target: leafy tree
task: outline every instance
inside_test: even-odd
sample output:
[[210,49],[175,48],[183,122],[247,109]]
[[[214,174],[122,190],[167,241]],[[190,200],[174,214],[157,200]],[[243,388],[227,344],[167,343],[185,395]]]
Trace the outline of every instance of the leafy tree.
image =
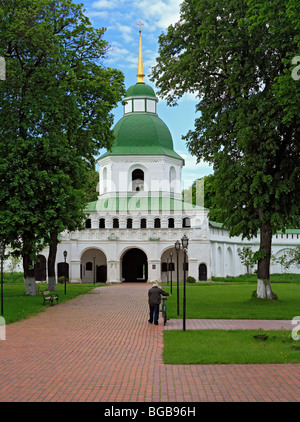
[[300,87],[298,82],[291,77],[291,57],[296,54],[299,43],[299,14],[293,14],[299,7],[294,0],[272,0],[268,2],[261,0],[232,0],[225,3],[218,0],[199,0],[182,2],[180,20],[159,37],[159,57],[151,75],[160,91],[159,95],[167,100],[169,105],[176,105],[178,100],[187,90],[199,96],[198,110],[202,115],[195,120],[195,128],[184,137],[190,153],[213,164],[219,218],[230,231],[230,235],[240,235],[250,238],[260,232],[260,246],[257,273],[257,297],[274,299],[270,283],[270,264],[272,233],[294,224],[299,218],[300,201],[299,102],[295,104],[295,98],[299,98]]
[[300,268],[300,245],[299,245],[292,249],[293,248],[291,248],[280,257],[276,258],[277,257],[273,257],[274,262],[279,264],[283,266],[286,270],[292,266],[296,266]]
[[220,212],[218,212],[219,205],[215,202],[216,193],[216,189],[214,183],[215,178],[214,174],[210,174],[194,181],[191,187],[183,191],[183,194],[186,201],[196,205],[204,206],[210,210],[209,215],[209,219],[213,221],[222,222],[220,218]]
[[1,23],[0,55],[5,57],[7,70],[6,79],[0,86],[0,178],[1,182],[0,203],[0,225],[1,239],[13,246],[14,254],[23,256],[25,280],[28,294],[36,294],[36,290],[33,272],[33,264],[36,256],[46,245],[50,245],[48,265],[48,278],[54,289],[55,271],[54,266],[59,233],[66,229],[73,230],[81,225],[84,218],[85,187],[88,182],[88,172],[95,167],[94,157],[101,147],[110,148],[113,141],[113,133],[111,129],[113,118],[111,111],[118,103],[124,91],[123,76],[120,71],[103,67],[102,62],[108,49],[108,43],[103,40],[104,28],[94,29],[82,9],[82,5],[76,5],[70,0],[13,0],[9,2],[0,0]]

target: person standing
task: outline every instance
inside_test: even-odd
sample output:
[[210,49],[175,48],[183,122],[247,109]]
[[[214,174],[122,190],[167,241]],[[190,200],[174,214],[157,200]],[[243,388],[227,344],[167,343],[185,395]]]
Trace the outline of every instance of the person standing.
[[158,287],[158,283],[154,281],[154,285],[148,290],[148,295],[149,311],[150,313],[148,322],[152,324],[154,321],[154,325],[158,325],[159,313],[159,306],[161,302],[161,295],[166,296],[170,296],[170,294],[164,291],[160,288]]

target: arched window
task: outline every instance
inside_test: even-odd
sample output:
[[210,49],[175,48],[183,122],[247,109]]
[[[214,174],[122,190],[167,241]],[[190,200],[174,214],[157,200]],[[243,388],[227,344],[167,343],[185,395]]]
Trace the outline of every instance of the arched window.
[[127,221],[127,228],[132,228],[133,224],[133,222],[132,218],[128,218]]
[[174,218],[169,218],[168,221],[168,228],[174,228],[175,227],[174,222]]
[[143,191],[144,189],[144,174],[143,170],[139,169],[137,169],[132,172],[132,191]]
[[155,218],[154,223],[154,228],[160,228],[161,226],[161,222],[159,218]]
[[171,165],[169,172],[169,177],[170,191],[171,193],[174,192],[176,177],[176,172],[174,167],[172,166]]
[[85,223],[85,227],[86,229],[90,229],[91,227],[91,219],[87,219]]
[[113,221],[113,228],[119,228],[119,219],[118,218],[114,218]]
[[140,223],[140,227],[143,228],[147,228],[147,220],[144,218],[142,218]]
[[103,189],[104,193],[107,192],[107,170],[106,166],[103,170]]
[[100,218],[99,221],[99,228],[105,228],[105,219],[104,218]]
[[182,222],[182,226],[183,228],[187,228],[191,227],[190,220],[191,219],[187,217],[183,219]]

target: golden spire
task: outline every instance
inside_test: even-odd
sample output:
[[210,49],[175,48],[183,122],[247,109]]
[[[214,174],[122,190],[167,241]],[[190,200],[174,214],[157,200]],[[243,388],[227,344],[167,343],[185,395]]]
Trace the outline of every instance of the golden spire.
[[141,30],[141,26],[145,24],[142,24],[140,20],[139,23],[136,25],[139,25],[140,29],[139,30],[139,51],[138,66],[137,83],[144,83],[144,79],[143,66],[142,49]]

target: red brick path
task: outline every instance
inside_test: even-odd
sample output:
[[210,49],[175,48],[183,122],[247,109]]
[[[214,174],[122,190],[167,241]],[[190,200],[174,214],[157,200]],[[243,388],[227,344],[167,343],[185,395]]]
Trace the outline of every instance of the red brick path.
[[38,315],[6,327],[6,341],[0,341],[0,401],[39,402],[89,402],[93,401],[110,402],[123,402],[242,401],[298,401],[300,396],[300,364],[244,365],[166,365],[162,364],[163,332],[163,325],[156,326],[148,325],[147,284],[123,284],[100,288],[66,303],[53,306]]

